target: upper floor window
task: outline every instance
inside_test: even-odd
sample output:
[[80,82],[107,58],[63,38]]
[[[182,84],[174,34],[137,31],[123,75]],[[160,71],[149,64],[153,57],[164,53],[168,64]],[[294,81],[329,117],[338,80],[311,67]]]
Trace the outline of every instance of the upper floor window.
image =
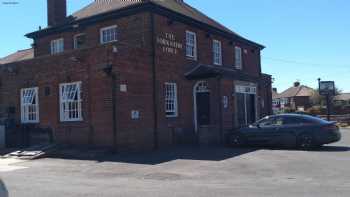
[[62,38],[54,40],[51,41],[51,54],[55,54],[62,53],[64,50],[64,39]]
[[82,109],[81,88],[81,82],[76,82],[72,83],[68,83],[60,84],[59,88],[60,90],[60,120],[63,121],[81,121],[82,119]]
[[235,68],[238,69],[242,69],[242,49],[239,47],[235,47]]
[[197,58],[197,45],[196,34],[194,32],[186,31],[186,56],[188,57],[196,60]]
[[86,34],[78,34],[74,36],[74,49],[79,49],[84,47],[86,43]]
[[36,87],[32,87],[34,88],[29,88],[21,89],[21,122],[24,123],[38,123],[39,121],[39,114],[38,95],[38,88]]
[[178,113],[178,108],[177,103],[178,105],[177,98],[177,87],[176,83],[165,83],[165,108],[166,116],[169,117],[177,117]]
[[100,31],[100,40],[101,44],[103,44],[111,42],[117,41],[117,26],[115,25],[113,26],[111,26],[103,28]]
[[213,40],[213,63],[216,65],[222,65],[222,47],[221,42],[217,40]]

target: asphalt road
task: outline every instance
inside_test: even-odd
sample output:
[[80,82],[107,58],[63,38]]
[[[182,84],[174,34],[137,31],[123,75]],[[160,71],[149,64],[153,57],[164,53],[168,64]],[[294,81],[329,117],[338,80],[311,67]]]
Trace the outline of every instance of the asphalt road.
[[350,196],[350,130],[343,129],[343,141],[314,151],[278,150],[258,149],[260,150],[246,149],[235,150],[226,148],[202,148],[186,147],[146,154],[109,156],[93,160],[87,160],[48,158],[29,162],[7,161],[0,161],[0,174],[8,188],[11,197],[75,197],[84,196],[99,197],[134,196],[151,197],[194,196],[198,197],[205,196],[236,196],[249,197],[253,196],[280,197],[298,196],[313,197],[327,197]]

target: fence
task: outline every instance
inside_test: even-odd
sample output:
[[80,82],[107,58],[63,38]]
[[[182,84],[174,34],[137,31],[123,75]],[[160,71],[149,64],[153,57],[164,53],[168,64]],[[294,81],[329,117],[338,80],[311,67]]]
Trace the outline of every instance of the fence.
[[[331,121],[337,121],[339,123],[350,124],[350,114],[345,114],[347,115],[331,115],[330,117]],[[324,119],[327,119],[327,117],[328,116],[324,115],[319,116]]]

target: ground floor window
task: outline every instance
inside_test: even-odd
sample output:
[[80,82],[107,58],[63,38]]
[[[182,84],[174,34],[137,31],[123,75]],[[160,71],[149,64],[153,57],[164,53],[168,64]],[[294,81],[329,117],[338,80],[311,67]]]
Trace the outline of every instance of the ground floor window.
[[82,119],[82,109],[81,88],[81,82],[73,82],[75,83],[70,83],[60,84],[60,120],[63,121],[81,121]]
[[177,87],[176,83],[165,83],[165,108],[166,116],[169,117],[177,117],[178,113],[178,108],[177,103],[178,105],[177,98]]
[[39,121],[39,114],[38,95],[38,88],[36,87],[32,87],[34,88],[29,88],[21,89],[21,122],[24,123],[38,123]]

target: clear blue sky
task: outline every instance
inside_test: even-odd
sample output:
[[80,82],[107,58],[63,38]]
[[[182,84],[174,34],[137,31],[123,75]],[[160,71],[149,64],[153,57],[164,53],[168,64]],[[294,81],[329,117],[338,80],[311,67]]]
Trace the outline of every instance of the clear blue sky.
[[[262,62],[263,72],[272,74],[275,79],[274,86],[281,91],[291,86],[294,81],[299,80],[303,84],[313,87],[317,87],[317,77],[326,80],[335,80],[338,87],[344,91],[350,92],[350,0],[309,0],[305,1],[289,0],[216,0],[184,0],[238,33],[267,47],[262,54]],[[36,30],[39,26],[46,27],[46,0],[12,0],[19,4],[7,5],[3,2],[12,2],[9,0],[0,0],[0,22],[1,26],[0,47],[0,57],[30,46],[31,40],[25,39],[24,34]],[[93,0],[68,0],[68,13],[70,14]]]

